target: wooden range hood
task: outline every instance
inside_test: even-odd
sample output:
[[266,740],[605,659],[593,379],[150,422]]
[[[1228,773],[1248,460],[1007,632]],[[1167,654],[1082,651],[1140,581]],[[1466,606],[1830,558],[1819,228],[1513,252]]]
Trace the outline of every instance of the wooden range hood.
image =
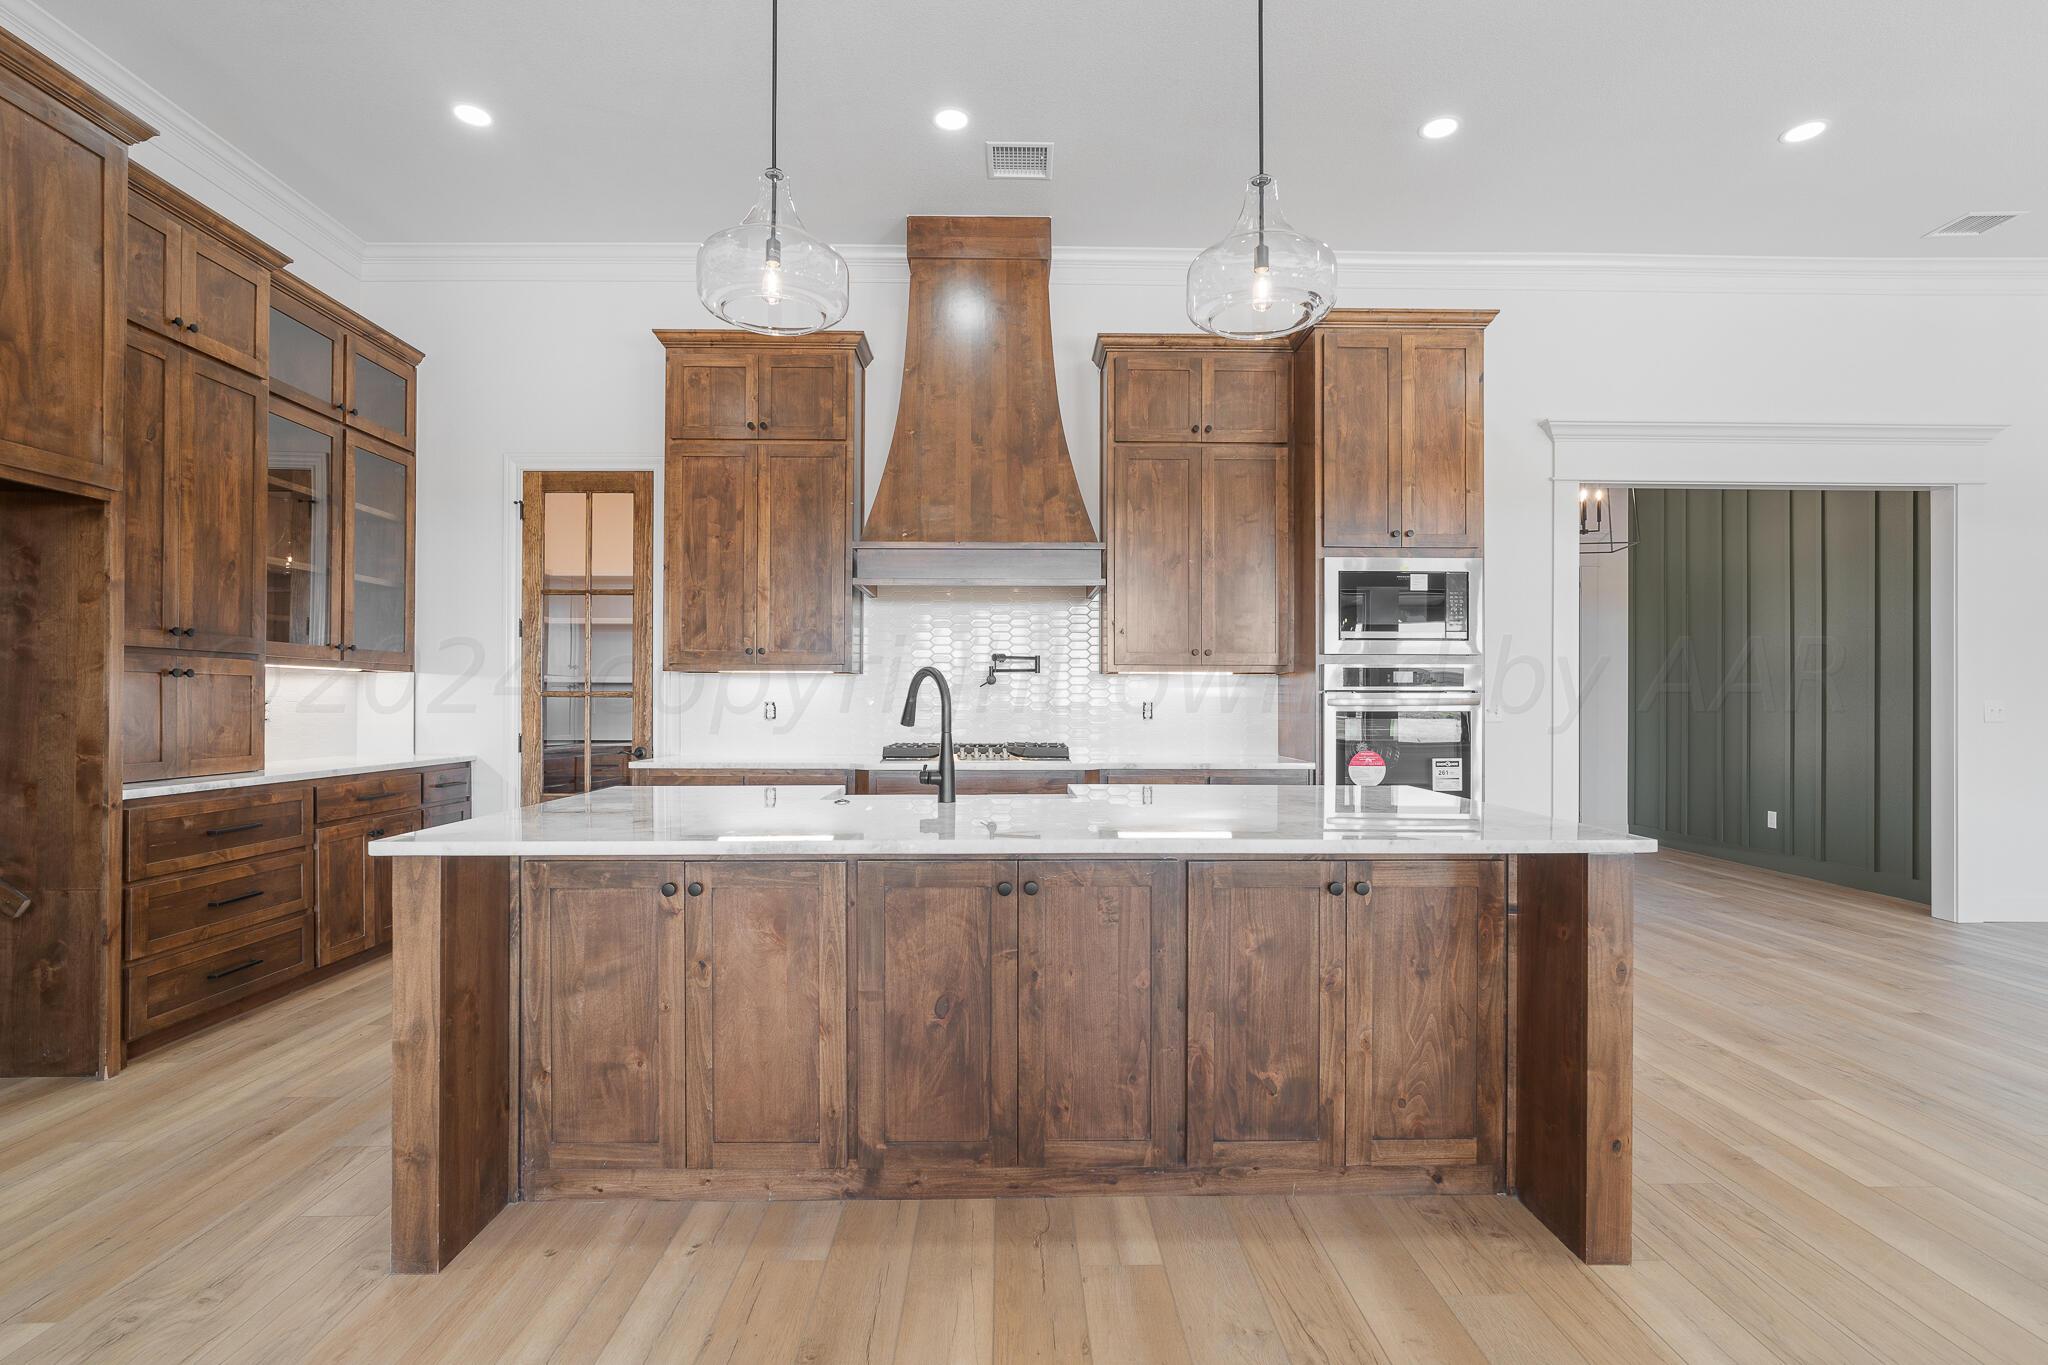
[[856,584],[863,589],[1048,588],[1093,592],[1103,583],[1102,548],[1085,508],[1066,443],[1057,400],[1049,311],[1050,219],[1041,217],[908,217],[905,224],[910,277],[905,363],[896,425],[883,476],[856,553]]

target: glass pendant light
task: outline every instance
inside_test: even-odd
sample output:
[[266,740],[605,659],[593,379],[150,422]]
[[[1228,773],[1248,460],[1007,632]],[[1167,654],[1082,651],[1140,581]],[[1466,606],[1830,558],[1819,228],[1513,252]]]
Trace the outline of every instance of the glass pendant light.
[[1226,236],[1190,264],[1187,279],[1187,306],[1190,320],[1204,331],[1238,340],[1282,337],[1320,321],[1335,302],[1338,268],[1330,246],[1293,230],[1279,211],[1277,186],[1265,170],[1263,0],[1258,0],[1258,173],[1248,181],[1238,219]]
[[713,315],[746,330],[773,335],[800,336],[833,326],[843,318],[849,305],[848,272],[844,257],[807,231],[796,214],[786,175],[777,165],[777,122],[779,90],[779,0],[771,0],[771,77],[770,164],[760,177],[756,202],[739,224],[706,238],[697,255],[696,276],[699,299]]

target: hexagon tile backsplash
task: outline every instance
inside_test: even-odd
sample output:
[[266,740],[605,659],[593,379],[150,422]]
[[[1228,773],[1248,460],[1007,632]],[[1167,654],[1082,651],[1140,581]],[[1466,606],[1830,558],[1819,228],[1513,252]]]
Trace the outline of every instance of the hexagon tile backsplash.
[[[937,707],[928,696],[921,704],[919,726],[907,731],[898,722],[909,678],[923,664],[938,666],[952,687],[957,740],[1064,740],[1081,756],[1110,753],[1150,762],[1273,755],[1277,734],[1276,680],[1267,677],[1209,674],[1100,674],[1101,603],[992,594],[940,598],[881,597],[866,604],[863,630],[865,669],[861,674],[660,674],[655,699],[655,752],[660,756],[805,762],[805,754],[879,756],[883,743],[937,736]],[[1042,656],[1042,673],[998,675],[992,686],[980,685],[997,653]],[[1143,704],[1152,703],[1153,719],[1143,719]]]

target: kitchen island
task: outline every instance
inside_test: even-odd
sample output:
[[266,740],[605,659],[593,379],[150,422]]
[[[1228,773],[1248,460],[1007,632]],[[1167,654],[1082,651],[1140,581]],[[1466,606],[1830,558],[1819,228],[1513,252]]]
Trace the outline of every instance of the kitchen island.
[[1643,839],[1407,789],[1339,792],[1319,787],[1076,787],[1069,794],[977,797],[856,796],[832,786],[619,788],[377,842],[373,854],[395,858],[393,1264],[400,1271],[438,1271],[509,1201],[569,1197],[834,1198],[1178,1191],[1515,1192],[1578,1256],[1605,1264],[1629,1259],[1632,855],[1655,846]]

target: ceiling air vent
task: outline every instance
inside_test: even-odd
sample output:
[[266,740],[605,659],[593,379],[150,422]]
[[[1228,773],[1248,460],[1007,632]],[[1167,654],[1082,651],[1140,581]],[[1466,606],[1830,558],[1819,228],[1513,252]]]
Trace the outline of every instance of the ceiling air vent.
[[986,143],[988,177],[992,179],[1016,179],[1049,180],[1054,145],[1047,142],[1003,142],[991,141]]
[[1977,212],[1965,214],[1923,235],[1929,238],[1966,237],[1981,236],[2021,216],[2021,211],[2008,212]]

